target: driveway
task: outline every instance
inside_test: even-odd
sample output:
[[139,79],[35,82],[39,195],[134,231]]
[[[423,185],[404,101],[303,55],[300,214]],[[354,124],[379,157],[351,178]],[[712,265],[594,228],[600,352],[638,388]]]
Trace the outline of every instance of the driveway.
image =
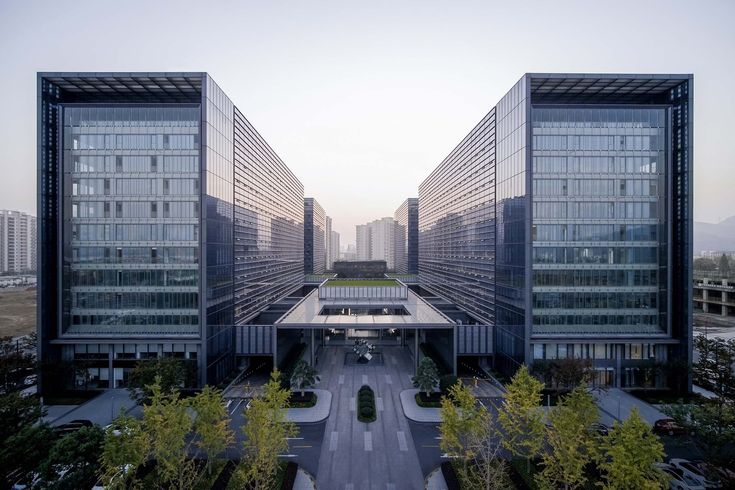
[[636,408],[641,416],[649,425],[653,425],[656,420],[668,417],[650,404],[618,388],[609,388],[605,390],[594,390],[594,395],[597,401],[597,404],[601,411],[601,420],[606,423],[606,419],[623,420],[627,419],[634,408]]
[[[412,387],[410,381],[413,371],[413,364],[408,352],[403,347],[380,347],[383,354],[383,364],[345,365],[345,353],[349,351],[349,347],[328,347],[320,354],[318,369],[322,378],[319,388],[331,390],[333,397],[331,414],[327,420],[317,475],[317,487],[326,489],[363,490],[379,489],[384,490],[424,489],[424,480],[408,423],[403,413],[399,397],[401,391]],[[356,417],[355,402],[357,391],[362,384],[368,384],[375,391],[378,413],[377,420],[369,424],[359,422]]]

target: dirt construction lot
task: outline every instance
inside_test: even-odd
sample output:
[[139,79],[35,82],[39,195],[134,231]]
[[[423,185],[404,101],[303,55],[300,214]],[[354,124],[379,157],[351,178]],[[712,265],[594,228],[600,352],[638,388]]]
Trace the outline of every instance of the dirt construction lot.
[[36,291],[35,287],[28,291],[25,286],[18,288],[10,288],[0,289],[0,337],[8,336],[15,337],[29,334],[35,330],[36,312]]

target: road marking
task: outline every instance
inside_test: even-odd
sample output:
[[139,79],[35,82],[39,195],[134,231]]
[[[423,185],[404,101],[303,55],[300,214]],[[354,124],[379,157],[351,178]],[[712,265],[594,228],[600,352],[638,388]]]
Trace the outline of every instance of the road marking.
[[305,438],[301,437],[288,437],[285,439],[290,440],[302,440]]
[[372,443],[372,433],[367,431],[365,432],[364,433],[364,447],[365,451],[372,451],[373,448]]
[[380,411],[384,411],[384,406],[382,397],[377,397],[376,400],[377,410]]
[[367,385],[368,383],[368,376],[364,374],[362,376],[362,383],[363,385]]
[[297,457],[297,455],[295,454],[279,454],[278,457],[291,458]]
[[356,398],[351,396],[349,405],[350,407],[350,411],[354,412],[355,410],[356,412]]
[[399,449],[401,451],[406,451],[408,450],[406,438],[405,433],[402,431],[398,431],[397,433]]
[[311,448],[314,446],[308,445],[294,445],[296,446],[292,446],[292,448]]
[[444,459],[448,459],[450,456],[446,453],[445,453],[440,456],[440,457]]
[[338,380],[338,384],[344,384],[345,376],[343,375],[339,375]]
[[385,378],[387,384],[392,384],[392,376],[388,374],[387,375],[386,373]]
[[436,440],[442,440],[442,436],[437,436],[433,438]]
[[429,448],[438,448],[441,446],[437,445],[422,445],[422,447]]
[[230,413],[230,415],[234,414],[237,409],[240,405],[242,403],[243,399],[240,399],[237,403],[234,408]]
[[338,437],[338,432],[334,431],[332,431],[330,435],[329,450],[330,451],[336,451],[337,447]]

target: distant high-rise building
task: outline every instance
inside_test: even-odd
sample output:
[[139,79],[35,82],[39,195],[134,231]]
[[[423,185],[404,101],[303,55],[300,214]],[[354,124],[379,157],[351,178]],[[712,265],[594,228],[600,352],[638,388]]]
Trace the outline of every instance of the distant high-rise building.
[[396,258],[395,254],[396,240],[396,222],[393,218],[387,217],[370,222],[364,225],[357,225],[356,230],[357,254],[357,260],[385,260],[389,271],[395,270]]
[[23,212],[7,210],[0,210],[0,273],[26,273],[35,272],[37,267],[36,245],[37,235],[37,228],[36,217]]
[[[304,198],[304,272],[307,274],[321,274],[326,271],[327,239],[326,231],[328,218],[320,204],[313,198]],[[329,221],[331,227],[331,218]]]
[[[38,240],[39,266],[38,309],[39,357],[45,364],[64,361],[84,366],[94,388],[125,386],[130,371],[140,360],[173,357],[187,363],[192,385],[218,384],[235,368],[237,327],[245,324],[266,307],[303,286],[303,186],[207,73],[39,73],[38,78]],[[41,390],[74,387],[74,375],[55,381],[42,372]],[[264,345],[262,330],[253,328],[248,338],[255,345]]]
[[334,262],[340,260],[340,235],[337,231],[332,230],[330,234],[330,240],[328,253],[330,260],[330,265],[329,270],[332,270]]
[[[511,372],[522,364],[568,358],[588,358],[595,367],[595,384],[629,387],[645,385],[647,366],[679,360],[692,361],[692,203],[693,142],[692,117],[693,77],[689,75],[529,74],[522,78],[419,186],[419,271],[421,287],[461,307],[481,325],[458,327],[458,355],[492,355],[496,368]],[[653,383],[659,386],[671,381],[659,373]]]
[[340,252],[340,260],[347,261],[353,261],[358,260],[357,257],[356,246],[353,244],[348,244],[346,248]]
[[395,247],[396,261],[395,270],[397,273],[414,274],[418,274],[418,198],[407,198],[396,211],[394,217],[397,224],[396,229],[396,243]]
[[326,215],[325,245],[325,270],[331,270],[333,261],[331,253],[332,227],[332,218]]

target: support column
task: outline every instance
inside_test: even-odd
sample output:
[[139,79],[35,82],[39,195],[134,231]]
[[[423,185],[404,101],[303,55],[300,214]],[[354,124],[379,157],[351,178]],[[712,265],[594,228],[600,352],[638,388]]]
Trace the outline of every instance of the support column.
[[414,374],[417,374],[418,370],[419,352],[419,329],[417,328],[415,329],[414,350]]
[[315,348],[314,350],[315,340],[314,330],[313,328],[308,330],[310,330],[310,365],[315,368]]
[[277,327],[274,325],[272,328],[272,340],[273,362],[273,366],[275,370],[278,367],[277,362]]
[[108,384],[109,388],[116,388],[115,383],[114,375],[113,360],[114,355],[112,350],[114,349],[113,344],[108,344],[108,380],[109,378]]
[[453,339],[452,343],[453,345],[453,375],[458,376],[457,362],[458,358],[458,348],[457,329],[457,325],[455,324],[452,329],[452,333]]

